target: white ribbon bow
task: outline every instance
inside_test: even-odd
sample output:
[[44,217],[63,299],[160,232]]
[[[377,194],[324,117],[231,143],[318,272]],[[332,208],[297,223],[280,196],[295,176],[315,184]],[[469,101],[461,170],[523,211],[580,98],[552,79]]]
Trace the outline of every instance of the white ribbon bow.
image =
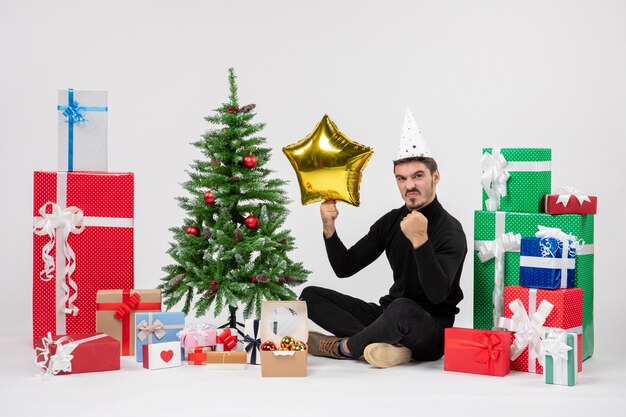
[[583,191],[573,187],[569,186],[564,186],[566,187],[561,187],[557,189],[556,194],[559,194],[557,199],[556,204],[562,204],[565,208],[573,195],[579,202],[581,206],[585,202],[591,202],[590,198]]
[[483,155],[481,160],[482,166],[481,184],[488,197],[485,203],[487,211],[497,211],[500,207],[500,198],[507,196],[507,184],[510,174],[506,168],[507,162],[498,149],[492,149],[493,154],[486,152]]
[[555,362],[561,359],[567,361],[568,357],[568,352],[573,349],[571,346],[567,345],[566,341],[567,337],[567,333],[563,331],[556,331],[552,328],[548,333],[547,337],[541,341],[541,351],[542,355],[548,355],[552,356]]
[[156,319],[152,325],[148,325],[147,321],[143,320],[137,325],[137,329],[141,331],[137,335],[140,341],[144,341],[150,334],[154,334],[158,340],[159,339],[163,338],[166,334],[163,323],[160,320]]
[[[61,372],[71,372],[72,368],[71,362],[73,358],[72,352],[79,345],[67,336],[62,337],[55,341],[53,340],[50,331],[47,336],[42,338],[42,343],[43,347],[35,349],[38,353],[35,360],[35,364],[44,370],[46,375],[56,375]],[[56,345],[56,351],[54,355],[50,356],[50,345]]]
[[495,262],[494,290],[492,294],[493,310],[493,323],[497,323],[498,319],[503,315],[503,302],[504,280],[504,256],[505,252],[510,251],[519,250],[521,241],[521,234],[514,234],[511,232],[496,237],[495,241],[486,241],[478,250],[478,255],[481,262],[485,262],[495,257]]
[[515,340],[512,345],[510,351],[512,361],[516,360],[528,346],[529,366],[529,370],[534,367],[529,364],[534,364],[536,359],[542,364],[543,362],[541,354],[541,341],[545,332],[543,325],[554,306],[546,300],[542,301],[534,314],[530,318],[520,299],[515,299],[508,305],[513,313],[511,319],[501,317],[499,321],[499,327],[516,332],[515,336]]
[[[55,245],[57,239],[56,235],[58,230],[60,236],[64,257],[63,261],[66,267],[65,274],[60,285],[64,292],[64,296],[61,310],[67,314],[78,315],[78,307],[73,304],[77,297],[77,286],[75,282],[71,277],[76,267],[76,258],[75,253],[68,243],[70,233],[80,234],[84,230],[83,221],[83,211],[74,206],[63,209],[58,205],[51,202],[47,202],[38,210],[41,218],[36,221],[32,231],[37,235],[47,235],[50,240],[46,243],[42,249],[42,259],[44,262],[44,267],[40,274],[40,278],[44,281],[49,281],[54,278],[55,264],[54,259],[50,254]],[[52,213],[47,213],[47,207],[52,207]],[[70,298],[70,288],[75,292]]]

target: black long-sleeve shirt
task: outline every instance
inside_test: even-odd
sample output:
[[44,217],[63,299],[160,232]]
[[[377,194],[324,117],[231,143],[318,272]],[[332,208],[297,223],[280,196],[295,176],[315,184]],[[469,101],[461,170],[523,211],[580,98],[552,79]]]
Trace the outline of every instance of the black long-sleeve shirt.
[[427,235],[429,240],[415,250],[400,228],[400,223],[409,213],[408,207],[404,206],[390,211],[374,223],[367,234],[348,250],[335,233],[325,241],[327,254],[331,265],[336,275],[341,278],[352,276],[375,260],[385,251],[393,273],[393,284],[389,290],[389,294],[380,298],[380,305],[385,308],[396,298],[405,297],[413,300],[433,316],[451,319],[459,312],[457,305],[464,297],[459,284],[463,264],[467,251],[466,238],[460,222],[450,215],[435,198],[433,202],[419,211],[428,219]]

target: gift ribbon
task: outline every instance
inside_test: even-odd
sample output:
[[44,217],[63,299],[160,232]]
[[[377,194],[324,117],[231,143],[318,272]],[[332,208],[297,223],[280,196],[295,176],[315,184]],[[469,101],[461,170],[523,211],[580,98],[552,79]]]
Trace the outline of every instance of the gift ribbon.
[[[127,290],[121,290],[122,294],[122,303],[96,303],[96,311],[115,311],[114,317],[122,322],[122,339],[121,343],[122,347],[122,355],[130,355],[130,320],[132,311],[161,310],[161,302],[133,302],[138,298],[134,296],[136,295],[140,297],[135,291],[131,297],[131,290],[125,289]],[[124,305],[129,308],[121,307]]]
[[[67,208],[67,172],[56,172],[56,202],[47,202],[38,210],[39,216],[33,218],[33,233],[37,235],[47,235],[49,240],[42,249],[42,259],[44,263],[44,268],[40,273],[40,278],[45,282],[52,280],[52,273],[55,272],[57,309],[56,310],[56,334],[66,334],[66,314],[78,315],[79,308],[73,303],[77,300],[78,292],[78,286],[71,276],[76,268],[76,254],[69,244],[69,235],[82,233],[86,227],[100,227],[133,228],[133,218],[112,218],[85,216],[82,210],[73,206]],[[58,239],[57,232],[61,233],[61,244],[57,244]],[[51,249],[55,247],[55,257],[51,257]],[[52,213],[47,213],[47,208],[52,208]]]
[[158,318],[153,320],[153,313],[148,313],[148,321],[144,320],[137,324],[137,330],[139,330],[137,336],[142,343],[148,337],[148,344],[153,343],[152,335],[154,335],[157,339],[161,339],[167,334],[167,330],[183,328],[184,324],[176,324],[166,325],[161,322]]
[[[573,360],[575,356],[570,354],[574,347],[567,345],[567,340],[568,334],[562,331],[551,329],[545,336],[541,343],[541,354],[545,357],[544,362],[551,365],[551,370],[544,369],[546,382],[551,383],[561,383],[566,382],[568,385],[574,385],[574,378],[577,372],[577,365]],[[565,366],[568,369],[566,381],[562,377]],[[576,337],[576,335],[571,336]]]
[[564,186],[566,187],[561,187],[555,192],[558,196],[556,204],[562,204],[565,208],[569,202],[570,198],[573,196],[577,199],[580,205],[582,206],[584,202],[591,202],[590,198],[583,191],[570,186]]
[[486,211],[498,211],[500,208],[500,198],[507,196],[507,183],[510,177],[510,172],[536,172],[551,171],[551,161],[507,161],[501,153],[500,148],[493,148],[491,153],[487,152],[483,153],[481,160],[482,165],[481,184],[488,197],[485,203]]
[[[75,341],[70,336],[63,336],[54,341],[50,331],[48,334],[42,338],[42,347],[36,347],[37,355],[35,359],[35,364],[43,370],[46,375],[56,375],[61,372],[66,372],[71,373],[72,369],[72,361],[73,357],[72,353],[78,345],[84,343],[99,339],[108,336],[103,333]],[[55,353],[51,355],[51,346],[56,346]]]
[[[79,310],[74,303],[77,297],[78,289],[76,282],[71,278],[76,266],[76,255],[68,241],[70,233],[80,234],[84,231],[83,220],[84,214],[79,208],[72,206],[65,209],[55,203],[47,202],[39,209],[40,217],[35,219],[33,231],[36,235],[42,236],[47,235],[50,240],[42,247],[42,259],[44,263],[44,267],[40,274],[41,281],[48,282],[54,278],[55,266],[54,258],[50,254],[56,244],[56,256],[58,260],[62,259],[63,268],[59,268],[60,276],[57,275],[63,293],[61,301],[61,311],[65,314],[77,315]],[[57,231],[59,235],[61,244],[57,245]],[[47,213],[47,208],[51,208],[52,213]],[[70,297],[70,290],[74,291]]]
[[194,365],[202,365],[207,358],[207,354],[204,350],[208,348],[204,347],[198,347],[196,348],[192,348],[192,352],[188,352],[188,362],[193,362]]
[[228,329],[223,329],[221,333],[216,337],[216,343],[222,345],[223,351],[229,351],[233,349],[237,344],[238,337],[236,333],[231,335],[231,329],[227,328]]
[[495,239],[492,241],[475,241],[475,247],[481,262],[485,262],[491,259],[495,259],[494,264],[494,289],[492,294],[493,312],[493,319],[494,327],[497,327],[498,320],[503,314],[504,275],[505,261],[505,252],[518,251],[520,247],[521,238],[521,234],[505,233],[505,220],[506,212],[495,212]]
[[96,112],[107,112],[109,107],[103,106],[81,106],[78,102],[74,100],[74,90],[70,88],[68,91],[68,105],[58,105],[57,110],[62,111],[68,125],[68,171],[73,171],[73,159],[74,125],[87,122],[87,119],[83,116],[87,111]]
[[260,351],[261,341],[258,337],[259,325],[259,320],[253,320],[253,336],[245,335],[244,338],[244,343],[247,343],[244,350],[250,354],[250,364],[257,364],[257,351]]
[[447,340],[446,345],[453,349],[465,349],[470,348],[479,350],[473,359],[477,362],[482,364],[486,364],[488,375],[494,375],[494,367],[495,363],[504,351],[504,347],[501,340],[493,333],[480,332],[472,335],[472,340],[457,339]]
[[528,372],[536,373],[536,360],[542,363],[541,348],[540,343],[544,336],[546,329],[542,326],[555,305],[546,300],[542,300],[538,307],[536,307],[536,289],[529,289],[529,304],[528,313],[519,299],[514,300],[508,305],[513,313],[511,319],[507,318],[501,317],[498,324],[502,328],[516,332],[514,341],[511,347],[511,361],[516,360],[523,352],[526,347],[528,347]]
[[215,343],[208,343],[209,341],[213,341],[211,337],[211,333],[215,333],[215,330],[213,326],[206,323],[195,323],[190,325],[189,325],[182,330],[177,332],[176,336],[180,339],[182,345],[186,347],[191,344],[187,342],[187,339],[193,338],[192,342],[195,346],[189,346],[189,347],[213,345]]

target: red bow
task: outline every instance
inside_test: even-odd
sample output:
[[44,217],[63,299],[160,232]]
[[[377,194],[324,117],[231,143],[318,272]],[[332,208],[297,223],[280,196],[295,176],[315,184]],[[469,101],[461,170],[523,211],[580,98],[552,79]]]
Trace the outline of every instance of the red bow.
[[121,304],[115,312],[114,317],[118,320],[122,320],[123,317],[129,314],[131,310],[134,310],[139,303],[141,298],[138,293],[134,293],[129,299]]
[[222,331],[216,338],[216,342],[219,344],[223,344],[224,348],[224,351],[231,351],[237,344],[238,339],[237,334],[231,334],[231,329],[227,328]]
[[473,335],[473,339],[480,345],[481,351],[473,358],[478,362],[483,364],[488,363],[488,369],[491,374],[493,371],[493,364],[504,350],[501,340],[494,334],[478,333]]

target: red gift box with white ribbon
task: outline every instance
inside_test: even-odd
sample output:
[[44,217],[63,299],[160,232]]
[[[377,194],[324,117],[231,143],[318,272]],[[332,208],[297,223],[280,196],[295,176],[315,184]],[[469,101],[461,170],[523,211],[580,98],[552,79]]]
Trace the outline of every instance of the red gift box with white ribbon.
[[119,341],[103,333],[64,335],[53,336],[49,332],[47,335],[38,339],[36,347],[36,355],[35,363],[48,375],[58,375],[115,370],[120,370]]
[[542,205],[544,212],[555,215],[560,214],[591,214],[595,215],[597,211],[597,196],[588,196],[583,192],[572,187],[562,187],[557,190],[556,194],[545,195]]
[[101,289],[130,289],[134,287],[133,223],[134,201],[134,179],[132,173],[80,172],[38,172],[34,172],[33,282],[33,347],[39,338],[50,332],[54,334],[68,334],[93,333],[96,329],[96,292]]
[[582,371],[582,314],[583,290],[579,288],[572,288],[552,290],[537,289],[518,286],[505,286],[504,291],[504,317],[499,320],[498,327],[515,332],[514,339],[511,349],[511,369],[515,370],[543,374],[543,360],[541,352],[541,342],[545,337],[545,333],[551,329],[557,329],[563,331],[577,334],[578,342],[578,372]]

